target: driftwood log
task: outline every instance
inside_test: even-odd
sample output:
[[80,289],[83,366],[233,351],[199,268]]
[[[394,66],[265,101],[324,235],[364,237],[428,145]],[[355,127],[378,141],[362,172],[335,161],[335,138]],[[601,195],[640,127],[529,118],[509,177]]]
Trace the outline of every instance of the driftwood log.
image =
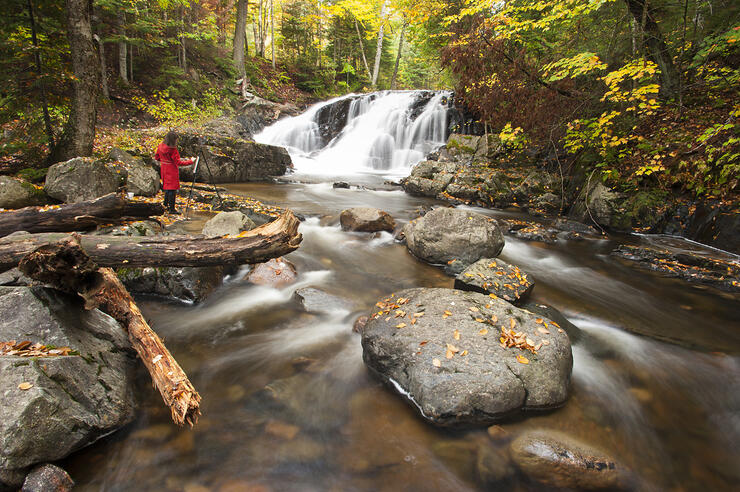
[[173,421],[178,425],[188,424],[192,427],[197,422],[201,398],[180,366],[158,336],[149,326],[131,296],[111,268],[99,268],[80,247],[79,237],[75,234],[53,244],[47,244],[30,253],[19,264],[20,270],[30,277],[64,291],[78,293],[85,301],[86,309],[98,308],[114,318],[127,330],[129,339],[151,376],[154,385],[171,411]]
[[120,194],[112,193],[96,199],[73,204],[60,205],[55,208],[33,207],[28,207],[13,211],[0,212],[0,237],[19,231],[26,231],[32,233],[81,231],[90,229],[100,224],[120,221],[124,218],[142,218],[161,215],[165,212],[162,204],[127,200]]
[[[82,249],[97,265],[105,267],[188,266],[207,266],[258,263],[287,254],[297,249],[303,237],[298,231],[299,221],[290,210],[274,221],[234,237],[206,238],[202,236],[133,237],[77,235]],[[64,233],[17,234],[0,239],[0,272],[13,268],[27,255],[43,245],[55,243],[70,236]]]

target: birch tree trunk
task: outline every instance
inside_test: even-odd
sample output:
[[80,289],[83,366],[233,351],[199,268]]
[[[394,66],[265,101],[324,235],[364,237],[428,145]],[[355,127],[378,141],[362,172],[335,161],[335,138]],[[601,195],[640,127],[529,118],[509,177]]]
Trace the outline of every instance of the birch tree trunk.
[[233,44],[233,58],[234,64],[241,76],[245,77],[246,26],[248,6],[248,0],[238,0],[237,7],[237,11]]
[[376,87],[379,73],[382,49],[383,40],[384,24],[387,7],[387,1],[384,1],[381,8],[380,17],[380,25],[378,35],[377,46],[373,73],[372,78],[372,87]]
[[405,30],[407,26],[407,22],[405,20],[401,30],[398,49],[394,70],[392,77],[390,86],[391,90],[396,90],[396,85],[397,77],[400,61],[402,54]]
[[[119,75],[126,86],[129,82],[128,73],[127,53],[128,49],[127,44],[124,40],[118,41],[119,65]],[[125,36],[125,12],[119,10],[117,17],[118,28],[120,36]]]

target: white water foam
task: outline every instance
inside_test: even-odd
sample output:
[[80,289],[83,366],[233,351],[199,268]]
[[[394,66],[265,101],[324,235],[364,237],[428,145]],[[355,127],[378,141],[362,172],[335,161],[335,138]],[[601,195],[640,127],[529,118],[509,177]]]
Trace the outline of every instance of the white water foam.
[[[257,142],[287,147],[297,171],[305,174],[342,175],[361,173],[376,173],[392,175],[404,175],[427,154],[445,144],[449,92],[440,92],[434,95],[415,119],[411,119],[411,110],[420,95],[420,91],[387,91],[360,96],[352,94],[314,105],[301,115],[283,119],[268,127],[254,137]],[[347,122],[341,133],[324,146],[320,134],[316,116],[323,107],[352,97],[348,113]]]

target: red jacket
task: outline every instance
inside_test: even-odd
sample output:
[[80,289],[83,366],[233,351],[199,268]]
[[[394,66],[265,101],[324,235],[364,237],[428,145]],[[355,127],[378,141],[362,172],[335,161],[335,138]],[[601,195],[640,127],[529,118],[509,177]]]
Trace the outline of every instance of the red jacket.
[[185,166],[193,164],[192,160],[181,161],[179,153],[176,148],[167,146],[163,143],[160,143],[155,154],[155,159],[160,162],[162,185],[162,190],[176,190],[180,188],[178,166]]

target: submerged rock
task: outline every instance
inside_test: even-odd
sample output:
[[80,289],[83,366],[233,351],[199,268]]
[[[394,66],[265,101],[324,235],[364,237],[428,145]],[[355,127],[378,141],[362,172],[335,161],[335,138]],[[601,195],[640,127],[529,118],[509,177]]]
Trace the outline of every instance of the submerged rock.
[[454,260],[460,260],[465,267],[482,258],[494,258],[499,255],[504,245],[504,238],[495,220],[478,213],[452,208],[438,208],[415,220],[405,226],[403,231],[409,251],[419,258],[431,263],[446,264]]
[[275,288],[279,288],[297,281],[297,271],[294,265],[289,261],[282,258],[274,258],[266,262],[258,264],[245,276],[245,280],[253,284],[269,286]]
[[310,287],[297,289],[293,296],[301,305],[305,311],[313,313],[329,313],[339,311],[348,311],[352,308],[352,304],[347,300],[337,296],[328,293],[322,290]]
[[377,209],[369,207],[356,207],[342,211],[340,218],[340,222],[342,229],[346,231],[363,232],[376,232],[383,231],[392,232],[395,228],[396,224],[393,218],[387,212]]
[[[373,372],[404,394],[416,405],[423,417],[435,424],[488,424],[520,410],[553,408],[562,405],[567,397],[572,364],[569,337],[552,320],[544,320],[503,300],[477,293],[446,289],[409,289],[379,303],[380,308],[361,330],[364,362]],[[518,345],[505,349],[500,343],[502,325],[517,332]],[[518,347],[531,346],[536,353]]]
[[111,318],[97,310],[86,311],[78,299],[49,289],[21,287],[0,287],[0,341],[27,341],[60,347],[69,347],[80,355],[28,358],[13,356],[0,356],[0,393],[4,396],[0,408],[0,487],[19,487],[27,468],[35,464],[59,460],[74,451],[123,426],[132,420],[134,407],[132,388],[135,359],[125,331]]
[[512,442],[510,448],[512,458],[520,469],[527,475],[545,485],[559,488],[595,490],[620,490],[627,489],[629,472],[612,457],[603,451],[592,447],[557,431],[545,430],[527,431]]
[[459,274],[455,280],[454,288],[495,295],[515,304],[522,302],[529,296],[534,287],[534,281],[524,272],[514,265],[509,264],[499,259],[484,258],[471,265]]

